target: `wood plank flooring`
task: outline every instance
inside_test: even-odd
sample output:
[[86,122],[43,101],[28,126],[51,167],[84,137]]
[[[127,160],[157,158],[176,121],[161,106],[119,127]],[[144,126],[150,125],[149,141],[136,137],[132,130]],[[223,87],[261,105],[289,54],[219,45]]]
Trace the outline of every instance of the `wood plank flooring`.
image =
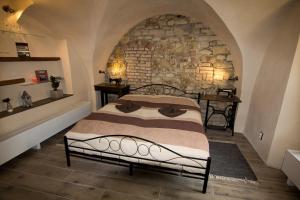
[[152,199],[156,199],[167,200],[171,199],[210,200],[227,200],[231,199],[236,200],[246,199],[265,200],[289,200],[300,199],[300,192],[295,188],[288,187],[286,184],[286,177],[281,171],[267,167],[259,157],[244,136],[240,134],[236,134],[232,137],[230,133],[224,132],[210,131],[206,134],[210,140],[225,141],[236,143],[254,171],[258,179],[258,184],[236,182],[225,180],[210,179],[207,193],[203,195],[200,191],[202,187],[201,181],[168,175],[157,174],[143,171],[135,170],[133,176],[129,176],[127,168],[89,161],[75,158],[71,158],[72,165],[69,169],[66,164],[63,144],[57,144],[62,142],[62,132],[42,143],[42,150],[31,150],[23,154],[0,167],[0,200],[82,200],[97,200],[120,199],[124,200],[139,199],[143,200]]

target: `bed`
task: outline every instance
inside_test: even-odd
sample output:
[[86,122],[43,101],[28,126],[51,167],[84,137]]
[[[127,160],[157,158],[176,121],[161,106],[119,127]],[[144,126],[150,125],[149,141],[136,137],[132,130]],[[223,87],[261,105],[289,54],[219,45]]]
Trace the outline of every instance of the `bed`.
[[[129,171],[132,176],[133,168],[149,169],[160,172],[204,180],[203,181],[202,193],[206,192],[211,160],[209,153],[209,146],[207,138],[203,133],[203,129],[200,108],[196,101],[183,96],[192,96],[196,94],[187,93],[176,88],[169,86],[158,84],[160,85],[150,85],[132,90],[132,93],[124,96],[114,102],[110,103],[78,122],[64,137],[66,155],[68,167],[70,164],[70,156],[72,156],[125,166],[129,167]],[[139,94],[140,90],[144,94]],[[197,93],[195,97],[199,97]]]

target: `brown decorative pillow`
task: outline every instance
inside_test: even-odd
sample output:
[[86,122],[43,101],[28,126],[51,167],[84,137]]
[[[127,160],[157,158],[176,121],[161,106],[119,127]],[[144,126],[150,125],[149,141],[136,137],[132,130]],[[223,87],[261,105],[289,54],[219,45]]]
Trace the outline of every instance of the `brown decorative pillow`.
[[175,106],[165,106],[167,107],[163,107],[158,110],[159,112],[160,113],[165,116],[170,117],[176,117],[185,113],[188,110],[181,109]]
[[114,106],[118,109],[118,110],[122,112],[127,113],[133,112],[141,108],[141,106],[139,105],[137,105],[133,103],[128,103],[124,104]]

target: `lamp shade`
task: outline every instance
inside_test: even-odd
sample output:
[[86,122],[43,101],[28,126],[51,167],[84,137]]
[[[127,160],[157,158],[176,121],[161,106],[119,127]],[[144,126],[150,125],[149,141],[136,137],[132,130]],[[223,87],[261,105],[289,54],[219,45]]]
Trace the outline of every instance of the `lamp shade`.
[[114,59],[111,63],[108,69],[108,71],[110,75],[111,78],[126,78],[126,64],[124,60],[122,59]]

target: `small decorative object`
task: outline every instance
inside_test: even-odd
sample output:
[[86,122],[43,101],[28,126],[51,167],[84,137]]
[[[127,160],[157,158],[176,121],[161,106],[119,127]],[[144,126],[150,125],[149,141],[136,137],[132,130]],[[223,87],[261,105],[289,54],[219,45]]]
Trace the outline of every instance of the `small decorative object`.
[[237,75],[234,75],[228,78],[230,79],[227,80],[234,81],[238,81],[239,80]]
[[236,95],[236,88],[218,88],[217,91],[217,95],[224,95],[228,97],[232,97]]
[[52,87],[54,91],[57,91],[58,86],[59,88],[61,77],[58,77],[50,76],[50,79]]
[[38,83],[38,81],[36,77],[32,77],[31,80],[32,83]]
[[130,102],[131,103],[127,103],[114,106],[120,111],[124,113],[128,113],[133,112],[141,108],[141,106]]
[[101,70],[97,71],[100,73],[98,74],[104,74],[104,81],[106,84],[109,80],[109,74],[105,71]]
[[178,108],[178,107],[171,105],[170,106],[166,106],[161,108],[160,107],[158,111],[163,115],[171,118],[176,117],[185,113],[186,113],[187,110]]
[[17,12],[15,10],[8,5],[4,5],[2,8],[4,11],[11,14]]
[[47,70],[36,70],[35,72],[37,80],[39,81],[37,82],[48,82],[49,81],[48,76]]
[[60,84],[60,82],[62,79],[63,78],[59,77],[50,76],[51,85],[53,89],[53,90],[50,91],[50,97],[54,99],[58,99],[63,97],[63,91],[59,89],[58,88]]
[[23,43],[17,42],[16,44],[17,54],[18,52],[18,57],[30,57],[29,46],[28,48],[28,43]]
[[13,108],[10,102],[10,98],[6,98],[2,100],[3,102],[7,104],[7,107],[6,111],[9,112],[13,112]]
[[122,81],[122,79],[120,78],[109,78],[110,85],[111,84],[113,83],[111,82],[115,82],[115,85],[120,85]]
[[28,108],[28,107],[32,107],[32,101],[31,96],[27,93],[28,92],[24,90],[22,93],[21,97],[22,101],[22,106]]

